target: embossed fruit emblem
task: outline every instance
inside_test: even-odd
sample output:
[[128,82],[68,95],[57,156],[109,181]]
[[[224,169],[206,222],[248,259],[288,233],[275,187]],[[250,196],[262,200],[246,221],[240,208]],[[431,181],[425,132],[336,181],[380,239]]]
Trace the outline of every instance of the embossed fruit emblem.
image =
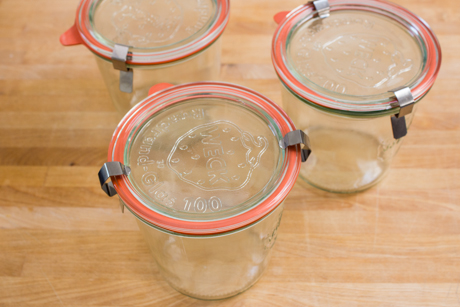
[[183,13],[179,4],[174,0],[134,0],[136,1],[113,0],[113,4],[121,7],[112,15],[112,24],[115,28],[117,32],[117,36],[115,40],[124,42],[128,41],[131,45],[139,46],[144,44],[164,42],[173,38],[183,22]]
[[322,52],[328,65],[339,75],[344,78],[355,82],[363,87],[376,88],[404,73],[411,70],[414,62],[410,59],[405,59],[402,53],[398,51],[390,39],[382,36],[378,36],[363,34],[355,34],[341,36],[323,46]]
[[176,141],[167,159],[167,165],[184,181],[204,190],[238,190],[247,185],[255,169],[259,166],[262,156],[268,147],[268,140],[262,136],[254,137],[249,133],[243,131],[233,123],[228,121],[217,121],[212,123],[198,126],[190,130]]

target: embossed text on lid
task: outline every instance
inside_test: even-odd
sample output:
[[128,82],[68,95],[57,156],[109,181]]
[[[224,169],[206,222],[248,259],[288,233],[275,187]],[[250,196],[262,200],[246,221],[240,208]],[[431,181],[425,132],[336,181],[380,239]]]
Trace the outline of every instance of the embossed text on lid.
[[[250,89],[233,84],[220,82],[197,82],[167,87],[161,86],[152,87],[150,96],[133,107],[117,126],[109,146],[108,162],[119,162],[131,169],[129,175],[111,176],[113,186],[126,208],[140,219],[152,226],[178,233],[208,235],[236,230],[256,222],[280,206],[293,187],[298,176],[303,157],[295,140],[284,138],[296,129],[292,121],[278,105],[266,97]],[[301,143],[308,145],[307,138],[300,138]]]
[[279,145],[281,136],[273,124],[242,104],[230,100],[210,98],[197,98],[173,105],[148,119],[135,137],[130,148],[129,163],[132,170],[130,180],[135,188],[140,191],[144,202],[148,207],[174,217],[192,220],[212,220],[235,215],[245,211],[255,204],[275,187],[284,158],[282,149]]

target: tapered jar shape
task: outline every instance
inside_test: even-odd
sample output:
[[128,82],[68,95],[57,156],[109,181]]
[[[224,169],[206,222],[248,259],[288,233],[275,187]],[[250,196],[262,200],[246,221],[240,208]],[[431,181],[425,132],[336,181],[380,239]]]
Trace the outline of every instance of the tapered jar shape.
[[[161,273],[171,286],[184,294],[201,299],[220,299],[235,295],[247,289],[259,279],[268,263],[269,255],[275,241],[283,209],[283,202],[293,186],[298,175],[302,158],[300,146],[285,136],[298,133],[288,116],[274,103],[257,93],[245,88],[225,83],[202,82],[175,86],[160,84],[153,88],[150,96],[135,107],[123,118],[115,132],[109,148],[108,162],[104,165],[99,175],[103,189],[111,196],[118,194],[123,208],[127,208],[136,218]],[[105,182],[111,176],[112,182]]]
[[319,0],[299,7],[290,12],[281,12],[274,16],[279,25],[273,39],[272,57],[275,69],[282,84],[283,106],[298,128],[307,132],[311,140],[312,154],[309,160],[301,167],[300,178],[316,187],[331,192],[350,193],[364,190],[376,184],[388,171],[392,160],[400,147],[414,116],[417,103],[428,93],[436,78],[441,64],[441,50],[435,35],[424,21],[404,8],[386,1],[360,0],[347,1],[341,0]]
[[94,53],[98,67],[114,104],[121,116],[146,96],[152,84],[166,82],[174,84],[210,80],[218,80],[220,71],[220,37],[228,21],[229,13],[229,0],[82,0],[78,8],[75,25],[61,36],[61,44],[66,45],[84,44]]

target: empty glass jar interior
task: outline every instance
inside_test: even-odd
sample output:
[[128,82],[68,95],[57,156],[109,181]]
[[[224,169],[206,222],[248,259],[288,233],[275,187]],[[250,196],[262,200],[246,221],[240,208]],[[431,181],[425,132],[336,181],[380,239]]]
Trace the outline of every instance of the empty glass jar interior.
[[[282,91],[284,108],[298,128],[307,133],[310,139],[312,152],[307,162],[302,164],[299,177],[313,186],[331,192],[348,193],[361,191],[373,186],[381,180],[388,171],[393,158],[401,145],[403,139],[394,139],[389,116],[377,117],[354,117],[332,113],[310,106],[303,100],[296,96],[283,86]],[[409,128],[415,113],[415,108],[412,113],[406,116],[406,124]]]
[[280,205],[277,209],[261,220],[240,230],[224,234],[203,236],[184,235],[165,231],[145,223],[138,219],[138,224],[157,264],[160,272],[167,282],[178,291],[189,296],[202,299],[220,299],[237,295],[252,286],[261,276],[268,264],[270,257],[270,253],[277,237],[277,231],[281,220],[283,205]]
[[118,112],[121,116],[125,115],[131,108],[148,95],[149,88],[154,84],[165,83],[178,84],[204,80],[219,80],[220,74],[220,68],[221,46],[219,38],[211,45],[202,51],[187,58],[169,63],[144,66],[139,65],[131,67],[134,76],[133,81],[133,91],[130,93],[123,92],[119,88],[120,71],[114,69],[112,62],[95,55],[96,61],[114,105]]

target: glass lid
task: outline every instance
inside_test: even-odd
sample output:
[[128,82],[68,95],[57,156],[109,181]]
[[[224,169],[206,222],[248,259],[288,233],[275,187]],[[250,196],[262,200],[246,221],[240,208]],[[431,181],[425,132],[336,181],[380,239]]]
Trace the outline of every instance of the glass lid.
[[373,13],[347,10],[333,12],[328,19],[311,19],[294,29],[287,46],[287,63],[301,81],[325,95],[335,96],[350,95],[350,99],[360,99],[356,96],[371,96],[385,94],[392,89],[412,83],[420,74],[423,67],[423,59],[422,50],[416,40],[407,29],[388,17]]
[[[117,191],[129,209],[148,222],[170,230],[187,232],[183,223],[180,229],[168,224],[168,219],[175,220],[175,224],[189,221],[194,229],[205,222],[217,222],[212,231],[231,227],[238,228],[265,215],[277,206],[291,188],[298,171],[287,171],[299,163],[297,153],[294,149],[294,156],[280,146],[280,142],[287,132],[294,130],[293,125],[281,109],[264,97],[246,89],[226,84],[203,83],[171,87],[149,97],[126,116],[120,124],[114,146],[110,153],[114,161],[121,161],[132,170],[127,177],[126,194],[132,195],[126,200],[122,191]],[[123,155],[123,160],[117,158],[117,151]]]
[[392,108],[391,103],[394,99],[393,90],[403,87],[411,87],[414,95],[420,97],[439,69],[440,59],[440,50],[435,36],[422,20],[400,7],[384,1],[338,1],[330,0],[330,17],[320,19],[310,4],[294,10],[281,22],[274,39],[274,63],[280,77],[291,90],[302,97],[324,106],[338,109],[362,111],[378,111]]
[[284,159],[282,150],[279,145],[280,131],[270,121],[242,104],[227,100],[203,97],[189,99],[184,102],[176,104],[146,120],[130,145],[129,163],[131,170],[130,180],[136,190],[142,192],[143,200],[147,206],[168,214],[189,219],[208,220],[234,214],[245,209],[275,187]]
[[133,56],[132,62],[140,64],[159,62],[166,62],[185,57],[201,50],[214,41],[222,32],[228,20],[229,5],[227,0],[83,0],[80,6],[77,25],[85,42],[91,50],[104,57],[109,56],[114,45],[119,44],[129,46]]

